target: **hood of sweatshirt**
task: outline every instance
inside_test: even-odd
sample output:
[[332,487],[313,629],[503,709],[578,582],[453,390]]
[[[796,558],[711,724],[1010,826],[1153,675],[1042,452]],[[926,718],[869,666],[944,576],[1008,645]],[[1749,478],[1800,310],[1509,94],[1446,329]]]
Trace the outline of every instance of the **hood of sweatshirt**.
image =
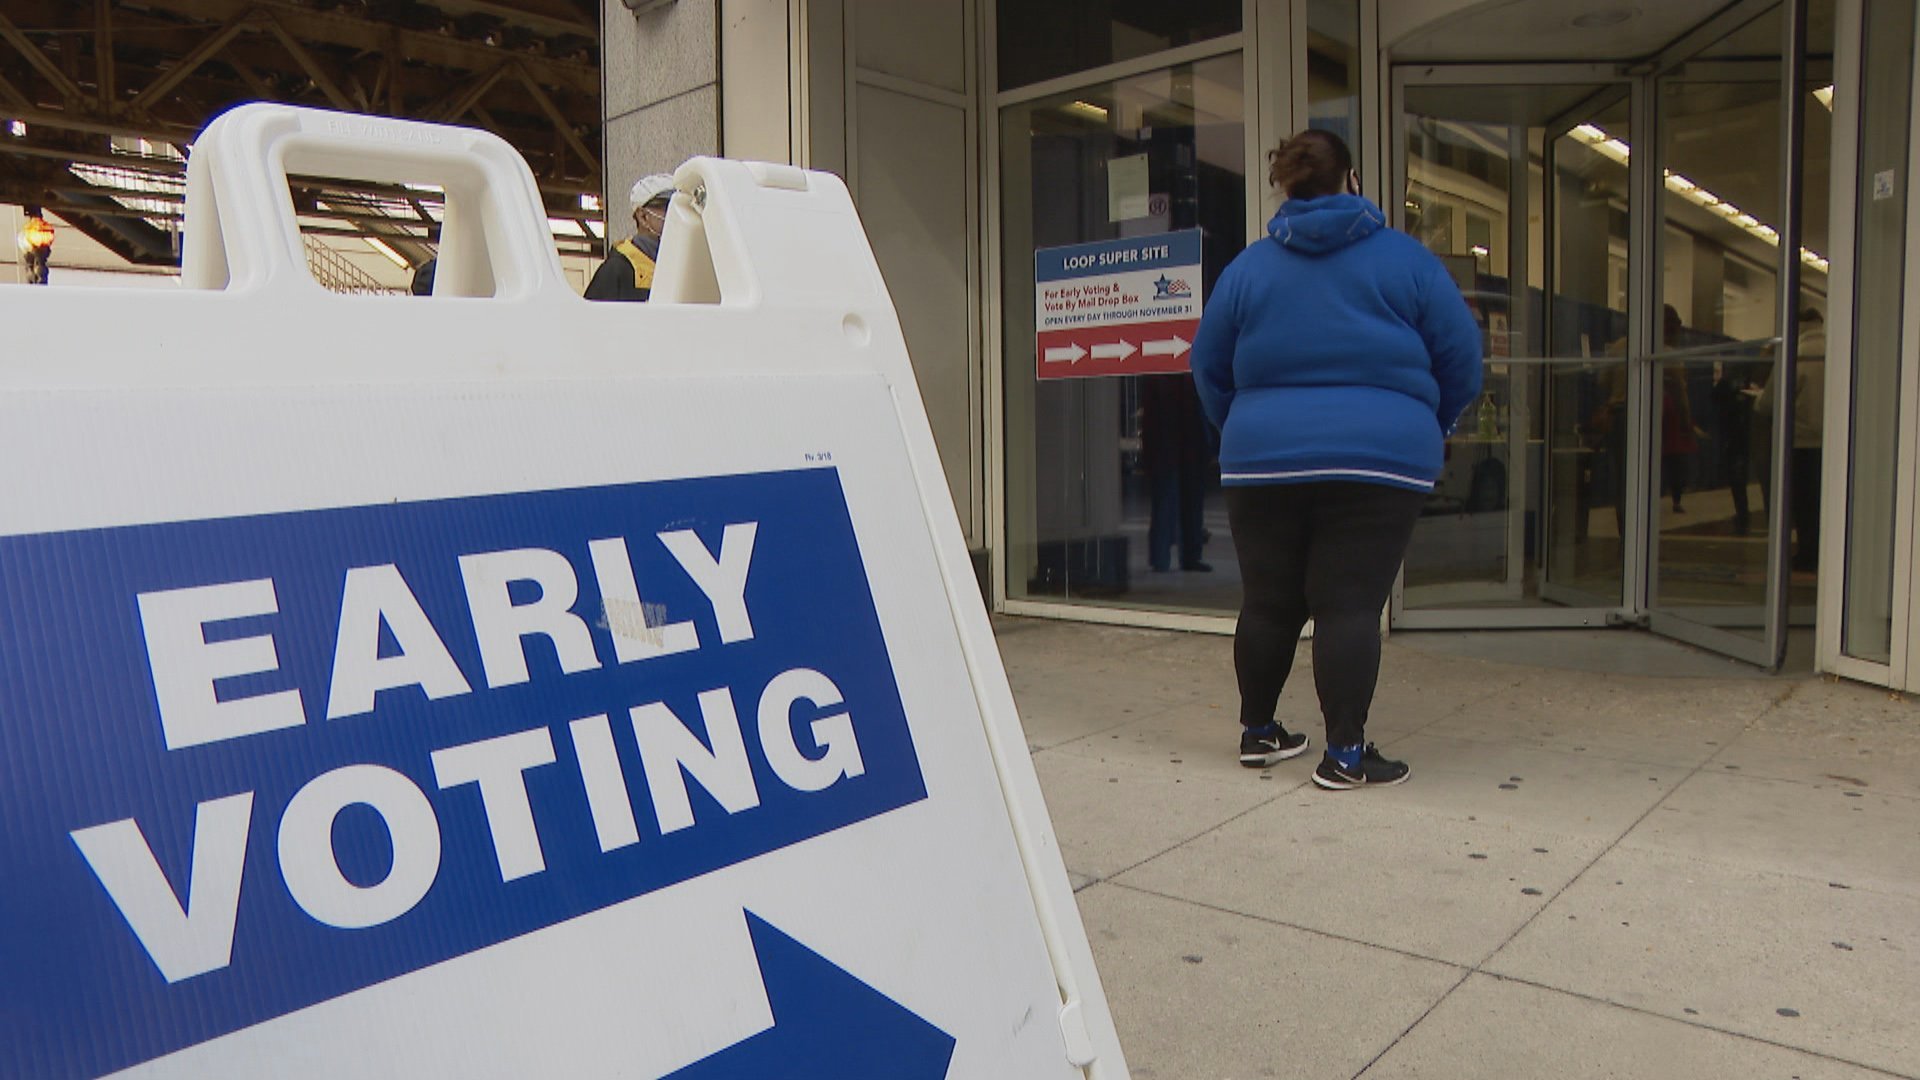
[[1268,232],[1272,238],[1288,249],[1311,255],[1321,255],[1346,247],[1378,231],[1385,226],[1385,214],[1367,198],[1348,194],[1338,194],[1309,199],[1288,199],[1268,224]]

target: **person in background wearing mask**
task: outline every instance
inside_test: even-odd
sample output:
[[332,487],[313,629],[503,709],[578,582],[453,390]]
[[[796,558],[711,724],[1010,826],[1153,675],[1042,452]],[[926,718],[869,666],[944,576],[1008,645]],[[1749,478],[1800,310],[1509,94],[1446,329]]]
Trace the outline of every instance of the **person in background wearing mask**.
[[1419,517],[1440,472],[1446,435],[1481,390],[1483,339],[1477,322],[1441,261],[1409,235],[1389,228],[1381,209],[1360,195],[1350,150],[1335,134],[1310,128],[1270,152],[1269,183],[1288,197],[1268,226],[1269,237],[1250,245],[1227,267],[1208,300],[1192,350],[1193,374],[1208,420],[1221,431],[1220,461],[1232,536],[1243,576],[1244,598],[1235,636],[1235,666],[1241,698],[1240,764],[1259,769],[1305,751],[1308,735],[1288,732],[1276,721],[1276,707],[1306,621],[1314,619],[1313,668],[1329,745],[1312,779],[1321,788],[1341,790],[1403,782],[1410,768],[1381,755],[1364,737],[1381,657],[1380,618]]
[[584,293],[585,299],[597,301],[645,301],[649,298],[660,241],[674,185],[672,175],[652,174],[638,180],[629,193],[636,233],[629,239],[620,241],[595,273]]

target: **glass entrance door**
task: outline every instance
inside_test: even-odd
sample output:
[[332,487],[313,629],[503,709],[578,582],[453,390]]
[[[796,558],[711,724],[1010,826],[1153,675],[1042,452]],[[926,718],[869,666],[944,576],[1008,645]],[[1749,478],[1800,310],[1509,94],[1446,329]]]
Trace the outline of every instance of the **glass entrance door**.
[[1633,293],[1634,172],[1628,142],[1636,101],[1634,83],[1595,66],[1556,66],[1520,69],[1432,68],[1398,71],[1397,184],[1387,202],[1405,228],[1445,262],[1483,327],[1485,389],[1448,440],[1446,465],[1414,537],[1393,616],[1406,628],[1591,625],[1609,622],[1625,605],[1634,499],[1641,487],[1633,458],[1632,353],[1636,310]]
[[1416,532],[1393,617],[1406,628],[1548,626],[1627,621],[1770,668],[1783,661],[1788,625],[1813,619],[1820,510],[1827,248],[1825,216],[1800,210],[1826,207],[1830,118],[1814,101],[1832,86],[1831,64],[1805,43],[1808,1],[1735,6],[1633,76],[1596,65],[1425,66],[1395,70],[1395,201],[1400,223],[1447,263],[1485,330],[1486,391],[1449,440],[1447,469]]
[[1832,123],[1817,94],[1832,87],[1831,66],[1817,54],[1808,65],[1803,22],[1788,51],[1788,21],[1797,5],[1784,2],[1725,29],[1722,37],[1653,78],[1657,215],[1656,293],[1661,314],[1644,376],[1651,389],[1647,608],[1652,629],[1770,668],[1783,661],[1788,627],[1813,623],[1818,559],[1826,349],[1828,154]]

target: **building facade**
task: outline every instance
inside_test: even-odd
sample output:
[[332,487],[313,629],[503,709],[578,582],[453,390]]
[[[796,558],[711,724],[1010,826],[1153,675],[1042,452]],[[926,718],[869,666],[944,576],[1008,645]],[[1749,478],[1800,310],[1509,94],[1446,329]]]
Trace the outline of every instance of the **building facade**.
[[1446,262],[1485,330],[1486,392],[1458,429],[1389,612],[1394,627],[1446,629],[1635,625],[1770,668],[1793,661],[1892,688],[1920,689],[1920,529],[1920,203],[1915,0],[1191,0],[631,0],[605,0],[602,11],[607,218],[624,222],[630,179],[705,153],[794,163],[844,176],[860,208],[901,317],[959,513],[996,609],[1013,613],[1208,630],[1230,630],[1240,593],[1209,431],[1198,411],[1176,331],[1145,345],[1101,338],[1111,363],[1081,365],[1082,345],[1048,336],[1049,280],[1077,246],[1175,236],[1194,261],[1161,285],[1206,291],[1235,252],[1261,238],[1278,201],[1266,184],[1265,153],[1296,129],[1322,126],[1353,144],[1366,192]]

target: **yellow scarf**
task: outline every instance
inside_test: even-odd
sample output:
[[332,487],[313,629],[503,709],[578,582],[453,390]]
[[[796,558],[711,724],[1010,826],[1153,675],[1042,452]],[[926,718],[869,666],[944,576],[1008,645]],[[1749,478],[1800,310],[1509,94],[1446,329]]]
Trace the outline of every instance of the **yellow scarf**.
[[624,254],[633,267],[635,288],[650,290],[655,270],[655,261],[629,239],[616,243],[616,249]]

